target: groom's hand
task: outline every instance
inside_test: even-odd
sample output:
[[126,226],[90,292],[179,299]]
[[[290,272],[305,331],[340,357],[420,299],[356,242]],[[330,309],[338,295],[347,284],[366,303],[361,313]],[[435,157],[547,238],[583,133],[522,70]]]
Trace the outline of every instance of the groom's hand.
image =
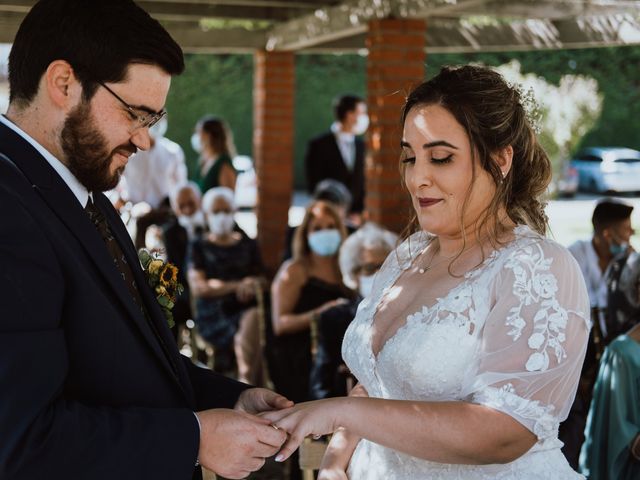
[[271,426],[269,421],[240,411],[224,409],[214,409],[197,412],[201,427],[200,438],[199,461],[201,465],[221,476],[231,479],[239,479],[247,477],[251,472],[259,470],[265,464],[265,458],[274,456],[286,439],[286,433]]
[[255,414],[292,407],[294,403],[283,396],[267,389],[261,388],[252,388],[242,392],[234,408],[248,413]]

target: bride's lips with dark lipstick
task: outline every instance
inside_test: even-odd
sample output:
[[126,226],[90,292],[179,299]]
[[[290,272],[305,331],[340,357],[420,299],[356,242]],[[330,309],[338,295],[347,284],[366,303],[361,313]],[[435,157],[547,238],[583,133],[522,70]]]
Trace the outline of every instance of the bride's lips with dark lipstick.
[[422,197],[418,197],[419,205],[424,208],[429,207],[438,203],[443,200],[439,198]]

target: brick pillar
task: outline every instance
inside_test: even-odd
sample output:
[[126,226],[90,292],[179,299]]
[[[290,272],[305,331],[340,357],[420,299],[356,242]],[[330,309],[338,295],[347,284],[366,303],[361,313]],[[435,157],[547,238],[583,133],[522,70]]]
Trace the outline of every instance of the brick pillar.
[[288,212],[292,197],[294,141],[294,83],[295,75],[294,54],[290,52],[275,52],[257,51],[254,56],[255,69],[254,76],[254,118],[253,151],[258,182],[256,214],[257,218],[257,237],[264,263],[270,275],[274,275],[281,262],[288,220]]
[[425,78],[425,21],[419,20],[382,19],[370,21],[367,37],[367,47],[369,51],[367,65],[368,87],[368,109],[371,122],[368,132],[368,153],[366,165],[367,188],[366,207],[368,218],[396,232],[401,232],[407,224],[411,213],[411,206],[406,191],[402,186],[398,165],[402,130],[400,124],[400,112],[406,96],[410,90]]

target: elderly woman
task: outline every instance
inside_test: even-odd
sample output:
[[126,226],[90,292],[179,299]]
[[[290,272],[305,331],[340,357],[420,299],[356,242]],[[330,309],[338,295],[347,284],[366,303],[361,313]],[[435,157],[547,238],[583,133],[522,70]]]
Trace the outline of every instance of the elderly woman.
[[256,289],[264,286],[263,267],[256,242],[234,230],[234,219],[235,207],[233,191],[225,187],[218,187],[209,190],[203,197],[202,206],[210,231],[193,242],[190,249],[189,286],[195,299],[196,313],[195,320],[201,335],[216,348],[224,352],[233,346],[238,369],[238,378],[242,381],[255,384],[261,371],[261,354],[259,342],[259,319],[255,301]]
[[226,122],[221,118],[213,116],[206,116],[198,121],[192,139],[192,146],[196,152],[200,154],[199,168],[196,174],[196,180],[202,192],[206,192],[211,188],[222,186],[235,190],[237,173],[231,161],[236,154],[232,133]]
[[370,294],[375,275],[388,255],[396,247],[397,235],[380,227],[374,223],[367,223],[347,238],[340,249],[339,262],[344,284],[359,293],[350,302],[332,307],[321,314],[317,326],[317,349],[311,372],[311,396],[316,399],[346,395],[346,378],[338,369],[343,364],[340,349],[345,331],[355,316],[358,305],[362,299]]
[[494,71],[477,65],[447,68],[409,94],[402,113],[401,174],[410,197],[414,216],[405,241],[387,258],[346,333],[342,350],[346,363],[360,383],[357,396],[319,400],[265,415],[269,420],[291,434],[276,459],[285,459],[307,435],[326,434],[342,428],[332,439],[320,478],[379,479],[578,479],[561,452],[557,425],[566,418],[577,388],[589,330],[589,300],[578,264],[565,248],[546,238],[546,218],[541,200],[551,177],[550,163],[529,122],[519,92]]

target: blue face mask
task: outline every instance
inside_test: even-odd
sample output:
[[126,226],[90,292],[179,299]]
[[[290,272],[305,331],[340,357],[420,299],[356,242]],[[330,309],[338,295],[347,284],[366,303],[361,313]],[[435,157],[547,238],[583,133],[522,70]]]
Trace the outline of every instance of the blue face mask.
[[320,256],[331,256],[337,253],[342,239],[340,233],[337,229],[324,229],[308,234],[308,240],[309,246],[313,252]]
[[623,242],[619,244],[615,243],[611,243],[609,249],[610,249],[610,253],[615,257],[627,251],[629,245],[625,242]]

